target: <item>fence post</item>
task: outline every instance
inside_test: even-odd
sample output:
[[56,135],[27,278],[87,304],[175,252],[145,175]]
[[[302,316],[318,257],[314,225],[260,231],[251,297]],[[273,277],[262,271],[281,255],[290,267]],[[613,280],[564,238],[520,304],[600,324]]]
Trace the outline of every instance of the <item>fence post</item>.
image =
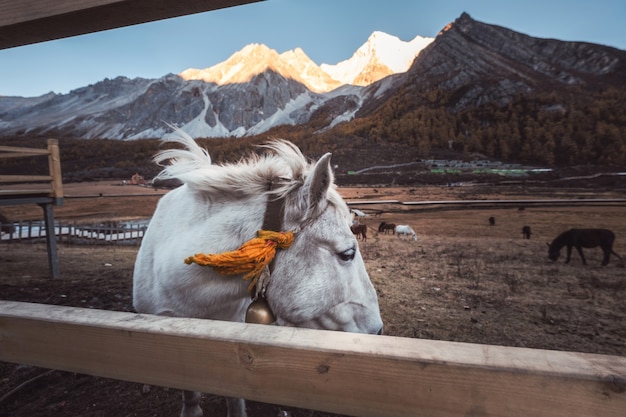
[[56,244],[56,239],[53,209],[52,204],[40,204],[44,211],[44,215],[46,232],[46,238],[48,253],[48,260],[51,273],[51,278],[55,279],[60,278],[60,275],[58,261],[58,256]]
[[62,178],[60,160],[60,155],[58,143],[58,140],[54,139],[48,139],[47,143],[48,147],[49,154],[48,158],[49,164],[49,171],[52,178],[52,194],[56,201],[54,203],[58,205],[62,200],[63,196]]

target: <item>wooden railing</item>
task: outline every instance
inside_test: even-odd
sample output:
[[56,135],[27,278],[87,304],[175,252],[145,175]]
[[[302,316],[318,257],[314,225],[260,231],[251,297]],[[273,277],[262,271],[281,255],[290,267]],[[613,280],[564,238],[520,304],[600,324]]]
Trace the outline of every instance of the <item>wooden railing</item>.
[[49,175],[0,175],[0,184],[15,183],[39,184],[36,188],[30,187],[26,187],[23,189],[0,189],[0,197],[6,197],[7,201],[10,197],[20,198],[21,195],[25,198],[33,197],[52,198],[55,204],[60,205],[63,197],[63,190],[58,141],[50,138],[47,142],[47,149],[28,148],[7,146],[0,146],[0,159],[9,158],[24,158],[40,156],[48,156]]
[[[49,168],[49,175],[0,175],[0,205],[37,204],[43,208],[45,225],[49,264],[52,278],[60,278],[54,228],[54,221],[53,206],[63,204],[63,189],[58,141],[54,139],[48,139],[46,149],[40,149],[6,146],[0,146],[0,159],[11,158],[47,157],[47,161]],[[24,188],[6,187],[1,187],[4,184],[24,184]]]
[[626,410],[626,357],[348,333],[185,318],[180,318],[6,301],[0,301],[0,360],[142,383],[244,398],[253,400],[356,416],[450,417],[454,416],[545,417],[623,417]]

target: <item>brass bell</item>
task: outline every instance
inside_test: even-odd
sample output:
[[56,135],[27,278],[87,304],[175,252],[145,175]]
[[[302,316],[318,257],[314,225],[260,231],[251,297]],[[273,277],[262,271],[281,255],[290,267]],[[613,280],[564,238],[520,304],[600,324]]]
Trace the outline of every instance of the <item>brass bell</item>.
[[245,318],[245,323],[268,324],[272,324],[277,320],[269,305],[264,297],[259,297],[251,303],[248,307]]

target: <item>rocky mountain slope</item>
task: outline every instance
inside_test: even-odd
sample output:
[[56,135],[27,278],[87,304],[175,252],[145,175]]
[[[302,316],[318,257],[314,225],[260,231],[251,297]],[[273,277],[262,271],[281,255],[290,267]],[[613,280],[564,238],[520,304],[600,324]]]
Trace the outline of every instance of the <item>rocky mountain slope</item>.
[[468,14],[464,14],[442,30],[436,40],[415,62],[411,69],[408,84],[435,85],[440,88],[457,92],[452,108],[458,110],[471,106],[477,106],[486,102],[507,103],[514,94],[533,92],[546,87],[563,89],[574,86],[586,89],[597,89],[626,83],[626,52],[604,46],[579,42],[564,42],[556,40],[535,38],[504,28],[475,21]]

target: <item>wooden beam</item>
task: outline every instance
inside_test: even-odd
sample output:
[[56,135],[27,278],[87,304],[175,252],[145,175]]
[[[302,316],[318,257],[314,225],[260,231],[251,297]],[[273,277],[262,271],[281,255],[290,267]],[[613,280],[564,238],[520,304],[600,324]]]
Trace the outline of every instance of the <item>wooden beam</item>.
[[0,0],[0,49],[8,48],[111,29],[158,20],[209,11],[256,2],[261,0]]
[[22,182],[52,182],[52,176],[36,175],[16,175],[10,174],[8,175],[0,175],[0,182],[8,183],[11,182],[15,183]]
[[19,157],[23,157],[37,155],[48,155],[48,149],[29,148],[6,146],[0,146],[0,152],[7,152],[5,153],[0,153],[0,158],[11,157],[15,157],[16,154]]
[[48,139],[47,143],[48,147],[49,155],[48,159],[49,165],[49,171],[51,179],[51,184],[53,196],[57,199],[62,199],[63,197],[62,175],[61,170],[60,153],[58,144],[58,140],[54,139]]
[[447,417],[463,415],[549,417],[623,417],[626,406],[626,358],[622,357],[414,339],[193,319],[176,318],[6,301],[0,301],[0,360],[144,383],[246,398],[254,400],[356,416],[413,416]]

